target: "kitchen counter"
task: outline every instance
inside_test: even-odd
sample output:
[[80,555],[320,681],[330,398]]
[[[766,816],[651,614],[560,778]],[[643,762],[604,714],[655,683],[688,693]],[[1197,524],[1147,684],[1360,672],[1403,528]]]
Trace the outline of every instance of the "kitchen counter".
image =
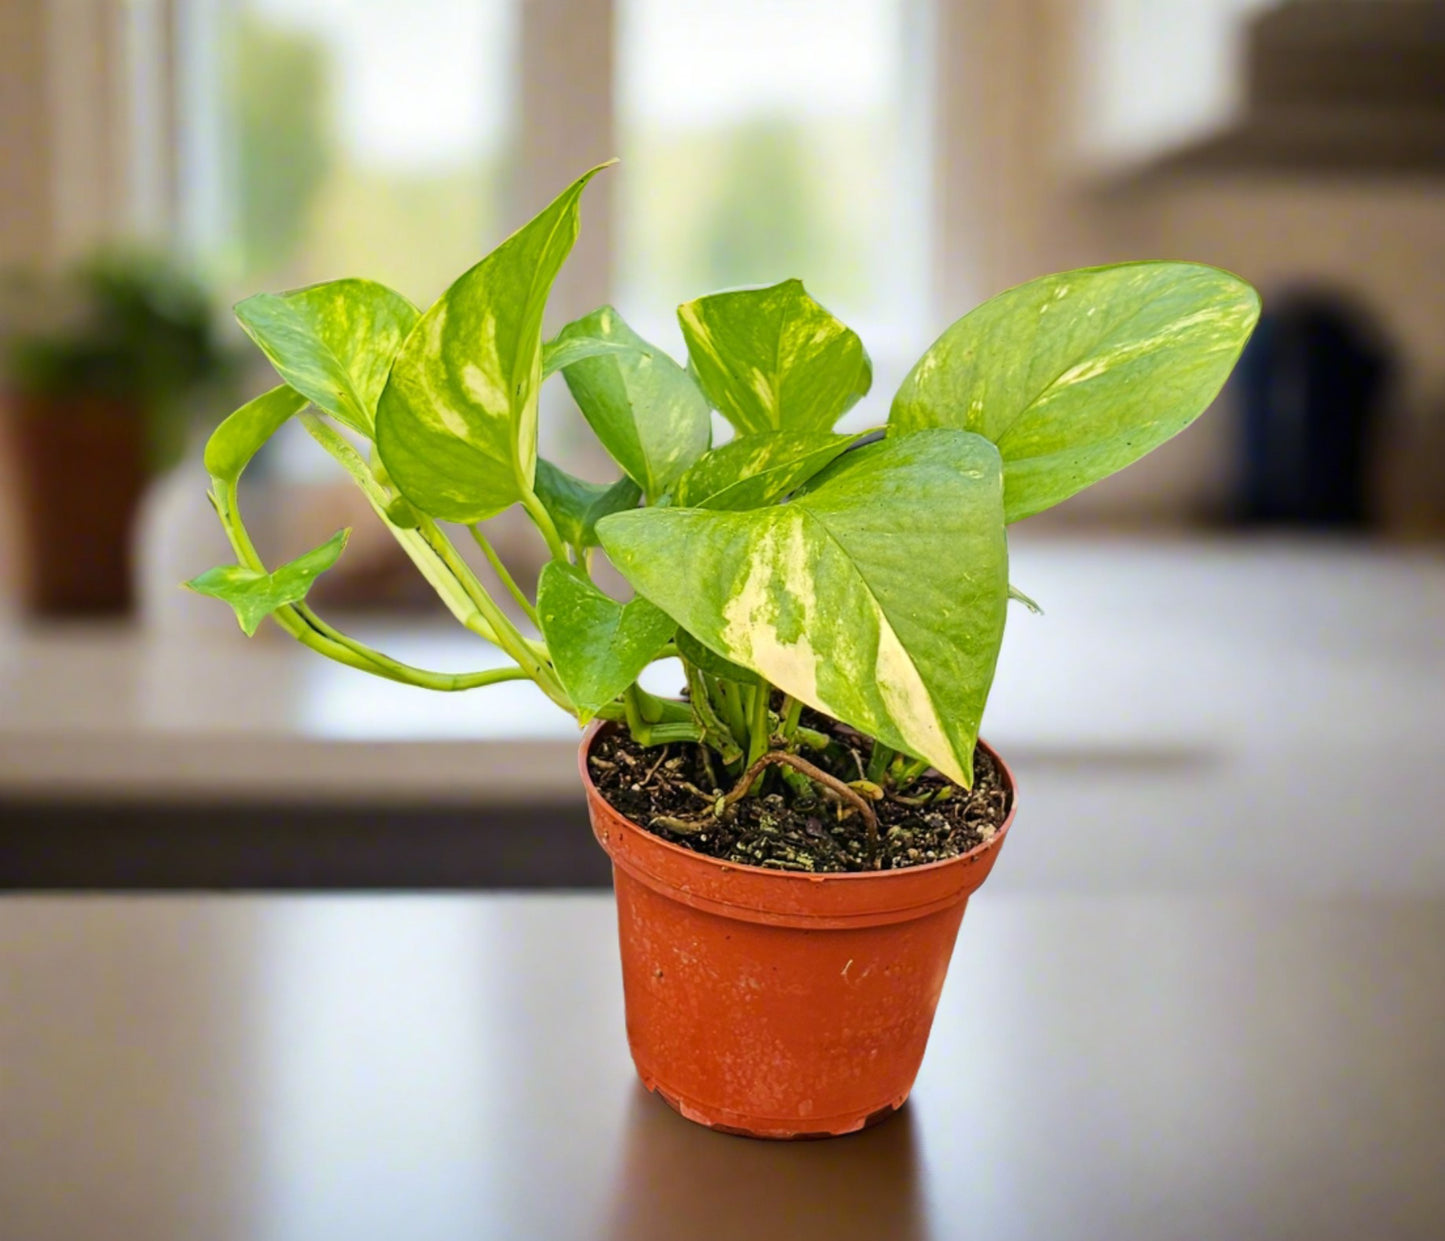
[[1424,1241],[1445,1235],[1445,1157],[1444,904],[1435,898],[1249,898],[1225,889],[1207,897],[995,892],[1007,855],[969,907],[915,1092],[900,1114],[858,1135],[826,1142],[762,1143],[709,1132],[680,1118],[638,1084],[626,1053],[613,904],[603,895],[369,897],[22,897],[0,903],[0,1063],[7,1069],[0,1118],[0,1233],[26,1241],[153,1241],[557,1239],[1003,1239]]
[[[1041,617],[1014,605],[984,732],[1014,766],[1021,785],[1020,837],[1040,842],[1036,854],[1018,843],[1014,861],[1034,883],[1063,883],[1077,870],[1205,886],[1222,867],[1265,885],[1287,878],[1333,892],[1348,872],[1374,886],[1407,890],[1445,875],[1445,558],[1433,552],[1311,540],[1042,541],[1016,539],[1011,579],[1045,608]],[[232,630],[163,641],[123,627],[75,625],[0,634],[0,805],[272,806],[346,808],[577,807],[576,726],[524,682],[447,696],[399,686],[330,664],[275,632],[249,642]],[[356,634],[403,660],[449,669],[485,667],[491,650],[464,632],[435,625],[359,625]],[[660,693],[676,689],[677,672],[662,664],[649,675]],[[1097,853],[1115,843],[1107,866]]]

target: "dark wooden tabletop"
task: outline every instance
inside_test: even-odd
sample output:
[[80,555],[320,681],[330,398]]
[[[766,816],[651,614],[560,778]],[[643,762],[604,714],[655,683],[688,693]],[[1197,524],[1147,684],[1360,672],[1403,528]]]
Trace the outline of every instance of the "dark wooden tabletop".
[[914,1099],[894,1120],[858,1136],[822,1143],[772,1145],[709,1133],[682,1120],[636,1085],[626,1053],[610,898],[600,895],[365,897],[12,897],[0,904],[0,1236],[7,1241],[321,1241],[596,1238],[845,1238],[1372,1239],[1445,1237],[1445,900],[1379,897],[1330,900],[984,894],[971,906]]

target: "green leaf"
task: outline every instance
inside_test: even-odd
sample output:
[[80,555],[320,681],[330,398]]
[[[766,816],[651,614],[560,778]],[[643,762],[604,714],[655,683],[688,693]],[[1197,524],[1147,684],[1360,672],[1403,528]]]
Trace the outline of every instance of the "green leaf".
[[243,300],[234,309],[241,326],[266,355],[282,378],[319,408],[365,436],[371,437],[377,402],[396,353],[420,314],[406,298],[381,284],[369,280],[342,279],[283,294],[259,294]]
[[872,366],[859,337],[809,296],[800,280],[792,279],[771,287],[715,294],[682,305],[678,312],[693,371],[708,399],[743,436],[776,431],[826,431],[871,388]]
[[563,375],[571,394],[602,445],[650,499],[659,498],[708,447],[712,433],[709,405],[691,376],[670,357],[635,334],[612,307],[606,306],[564,328],[557,341],[609,342],[626,348],[569,361]]
[[598,534],[610,558],[631,584],[713,652],[758,673],[787,693],[891,746],[927,760],[956,782],[970,783],[973,751],[1002,636],[1008,592],[1001,461],[993,444],[970,433],[935,429],[866,446],[843,456],[789,503],[743,512],[658,507],[613,515],[599,523]]
[[675,506],[740,510],[774,503],[814,476],[845,450],[857,437],[823,432],[779,432],[741,437],[703,455],[678,481],[671,500]]
[[645,599],[635,598],[624,606],[601,592],[578,568],[552,560],[544,566],[538,583],[537,612],[552,664],[584,724],[624,692],[667,644],[676,627],[675,622]]
[[535,479],[535,489],[564,541],[581,551],[597,545],[595,528],[597,521],[608,514],[636,507],[641,497],[641,490],[632,480],[624,476],[612,484],[596,484],[575,477],[544,459],[538,458]]
[[903,383],[892,405],[890,431],[908,432],[935,426],[975,431],[996,443],[1005,463],[1006,519],[1011,522],[1044,510],[1135,461],[1183,429],[1211,403],[1225,381],[1259,316],[1259,296],[1247,283],[1226,272],[1196,263],[1150,262],[1078,270],[1039,279],[996,296],[956,322],[926,352]]
[[757,685],[760,679],[755,673],[709,650],[683,629],[678,629],[675,637],[679,653],[685,660],[713,676],[744,684]]
[[578,333],[569,336],[560,335],[544,343],[542,355],[542,375],[544,379],[585,359],[611,354],[624,354],[637,351],[637,346],[627,342],[610,340]]
[[350,535],[350,529],[343,529],[322,545],[269,573],[235,565],[212,568],[184,584],[192,591],[224,600],[232,607],[242,630],[249,636],[253,636],[262,620],[280,607],[302,601],[316,578],[337,562]]
[[287,385],[280,385],[238,408],[218,425],[205,446],[204,464],[209,476],[223,482],[235,482],[256,453],[285,422],[307,405],[308,399]]
[[377,409],[377,450],[395,484],[419,510],[431,516],[469,524],[494,515],[532,492],[535,472],[538,392],[541,380],[541,327],[548,293],[578,234],[580,194],[599,168],[578,179],[537,216],[457,280],[415,325],[396,359]]

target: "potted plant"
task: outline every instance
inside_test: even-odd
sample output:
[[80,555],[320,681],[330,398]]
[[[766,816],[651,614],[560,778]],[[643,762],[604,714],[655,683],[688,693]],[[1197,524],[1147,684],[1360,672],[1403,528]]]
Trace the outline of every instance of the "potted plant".
[[91,256],[58,279],[13,278],[6,287],[0,431],[6,432],[20,535],[21,597],[29,610],[42,614],[127,611],[131,600],[130,532],[135,511],[149,478],[177,459],[191,412],[230,379],[236,363],[215,335],[210,299],[200,286],[167,261],[149,254],[108,251]]
[[[595,168],[452,285],[425,314],[382,285],[352,279],[242,301],[236,314],[285,382],[227,418],[206,449],[213,501],[239,558],[188,583],[231,604],[248,635],[267,615],[305,644],[355,669],[443,691],[526,677],[586,727],[579,763],[595,834],[614,862],[629,1040],[641,1078],[692,1120],[768,1138],[846,1133],[901,1105],[917,1072],[966,899],[993,867],[1014,810],[1008,768],[977,736],[1010,600],[1005,529],[1135,460],[1189,424],[1221,388],[1258,315],[1257,294],[1233,275],[1190,263],[1140,263],[1067,272],[1009,290],[960,319],[925,352],[896,395],[883,435],[837,434],[833,425],[871,386],[871,363],[858,336],[808,296],[800,282],[715,294],[680,307],[688,367],[637,336],[610,306],[541,339],[547,293],[577,234],[579,200]],[[507,654],[510,665],[462,675],[407,667],[340,632],[306,606],[308,586],[343,553],[347,532],[274,569],[255,552],[237,508],[237,478],[261,443],[293,416],[342,467],[461,624]],[[622,476],[606,487],[571,477],[536,456],[538,387],[558,371]],[[480,522],[519,504],[551,552],[533,601],[492,553]],[[477,540],[511,595],[513,614],[488,592],[454,547],[448,525]],[[676,700],[643,691],[638,674],[664,656],[680,660],[687,688]],[[591,576],[604,555],[636,589],[630,601],[611,598]],[[731,442],[711,447],[712,410],[736,429]]]

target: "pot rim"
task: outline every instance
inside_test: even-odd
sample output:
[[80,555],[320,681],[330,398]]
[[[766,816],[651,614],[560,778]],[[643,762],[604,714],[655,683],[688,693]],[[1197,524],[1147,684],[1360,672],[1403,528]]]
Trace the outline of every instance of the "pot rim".
[[966,852],[933,862],[893,869],[850,872],[811,872],[787,871],[728,861],[690,850],[664,839],[630,818],[611,804],[595,785],[586,762],[596,739],[603,731],[620,727],[615,721],[597,719],[587,726],[578,748],[578,768],[586,792],[606,806],[621,820],[642,834],[651,845],[688,864],[700,862],[774,881],[803,885],[891,881],[897,882],[910,877],[923,877],[956,867],[971,865],[983,855],[1000,847],[1014,819],[1017,803],[1016,784],[1012,771],[996,750],[979,736],[976,745],[986,750],[997,765],[1009,794],[1008,812],[994,835]]

